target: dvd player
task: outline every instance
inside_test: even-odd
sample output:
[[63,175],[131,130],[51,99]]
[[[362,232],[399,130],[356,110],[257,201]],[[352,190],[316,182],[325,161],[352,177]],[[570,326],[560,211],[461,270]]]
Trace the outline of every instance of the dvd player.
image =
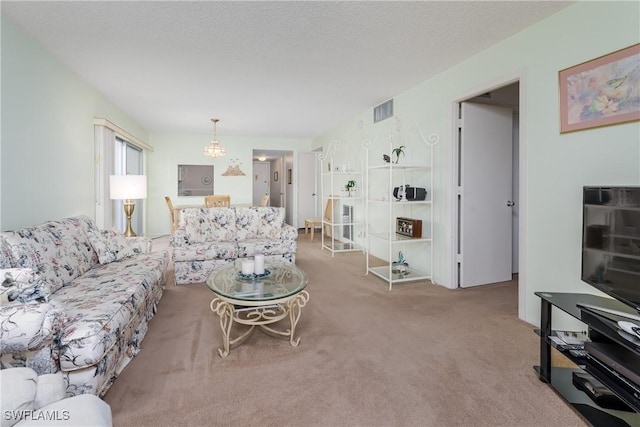
[[600,342],[585,342],[585,349],[588,354],[588,358],[593,359],[601,365],[611,371],[618,376],[622,376],[633,384],[628,384],[640,393],[640,356],[634,352],[615,344]]

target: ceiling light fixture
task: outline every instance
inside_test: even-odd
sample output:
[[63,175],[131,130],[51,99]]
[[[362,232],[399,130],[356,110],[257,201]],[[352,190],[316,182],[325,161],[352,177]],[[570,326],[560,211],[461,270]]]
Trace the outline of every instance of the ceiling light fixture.
[[210,144],[204,147],[203,154],[213,158],[217,158],[225,156],[226,152],[225,148],[220,145],[217,139],[216,132],[216,125],[219,120],[220,119],[214,118],[210,120],[213,122],[214,131],[213,135],[213,139]]
[[257,159],[262,162],[266,160],[266,156],[258,156]]

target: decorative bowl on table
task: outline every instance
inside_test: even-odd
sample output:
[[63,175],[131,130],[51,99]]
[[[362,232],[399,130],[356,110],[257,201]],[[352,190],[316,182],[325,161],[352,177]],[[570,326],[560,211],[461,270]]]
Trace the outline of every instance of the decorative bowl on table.
[[241,280],[246,280],[253,281],[263,279],[268,277],[271,275],[271,271],[267,269],[265,269],[264,273],[260,274],[253,273],[249,274],[242,273],[242,271],[238,271],[236,275],[237,278]]

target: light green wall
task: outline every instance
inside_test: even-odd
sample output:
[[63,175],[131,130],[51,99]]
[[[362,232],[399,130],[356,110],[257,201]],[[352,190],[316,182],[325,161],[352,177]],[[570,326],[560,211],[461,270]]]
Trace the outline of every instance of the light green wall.
[[[408,124],[417,123],[425,133],[437,132],[442,138],[436,152],[436,174],[434,184],[436,234],[434,274],[437,282],[448,285],[451,279],[448,269],[452,244],[448,237],[451,226],[449,207],[452,128],[452,102],[474,92],[520,75],[523,88],[523,148],[527,159],[522,177],[526,184],[526,198],[523,213],[527,220],[524,264],[526,277],[521,317],[532,323],[538,323],[538,300],[532,293],[538,290],[593,292],[592,288],[580,282],[580,188],[587,184],[640,184],[640,123],[634,123],[559,135],[557,71],[638,42],[640,5],[636,2],[580,2],[409,90],[394,97],[395,114]],[[40,47],[3,15],[2,20],[2,95],[0,157],[0,228],[4,230],[38,223],[46,220],[79,214],[94,215],[93,169],[93,117],[105,117],[155,147],[148,159],[149,187],[147,235],[166,234],[169,226],[166,207],[161,200],[164,195],[176,196],[177,163],[203,163],[201,149],[210,139],[210,135],[151,135]],[[231,158],[239,158],[245,168],[250,166],[251,148],[289,149],[316,148],[337,139],[360,147],[361,138],[375,136],[381,126],[388,126],[388,120],[376,126],[371,123],[372,111],[367,110],[309,145],[306,141],[287,141],[241,138],[221,138]],[[228,164],[228,159],[216,162],[216,180],[240,200],[244,193],[249,201],[251,191],[250,178],[222,178],[218,176]]]
[[[252,185],[253,149],[293,151],[296,159],[298,151],[309,151],[310,140],[269,138],[233,137],[219,134],[218,138],[221,144],[226,150],[226,156],[219,159],[211,159],[202,154],[203,147],[211,141],[211,134],[150,134],[150,142],[155,151],[148,156],[149,174],[153,179],[149,181],[147,204],[147,235],[153,237],[170,233],[169,213],[163,196],[170,196],[174,205],[203,204],[203,197],[177,197],[177,164],[214,164],[214,191],[218,194],[231,194],[232,204],[252,204]],[[230,164],[239,164],[246,176],[221,176]],[[293,193],[293,206],[297,206],[297,194]],[[298,172],[294,163],[293,172],[295,178]]]
[[144,141],[148,138],[146,132],[83,80],[71,72],[6,17],[2,14],[1,29],[1,110],[0,229],[5,230],[37,224],[47,220],[82,214],[94,217],[94,117],[106,117]]
[[[521,276],[520,317],[533,324],[539,323],[539,299],[532,294],[541,290],[596,293],[595,289],[580,281],[581,210],[581,192],[583,184],[640,185],[640,122],[631,123],[561,135],[559,129],[558,71],[633,44],[640,42],[640,4],[636,2],[582,2],[574,5],[413,88],[394,97],[394,115],[408,125],[416,123],[426,133],[434,132],[440,135],[441,141],[436,151],[436,167],[434,180],[435,212],[434,274],[436,283],[454,287],[450,273],[452,245],[449,232],[452,228],[451,177],[453,129],[452,104],[474,93],[520,76],[523,95],[521,101],[523,138],[521,145],[526,161],[521,177],[525,184],[526,199],[521,207],[521,214],[526,220],[524,262]],[[339,128],[312,142],[312,148],[327,146],[332,140],[340,140],[347,144],[358,145],[364,137],[373,138],[380,129],[390,126],[391,119],[373,125],[371,109],[343,123]],[[415,137],[408,141],[408,152],[419,142]]]
[[[215,165],[216,192],[232,193],[235,203],[251,203],[252,189],[251,173],[253,148],[293,151],[309,149],[310,141],[268,138],[221,137],[228,155],[219,161],[202,156],[202,148],[211,140],[211,135],[184,135],[156,134],[150,137],[147,131],[107,100],[86,82],[73,73],[46,51],[6,16],[2,15],[2,122],[0,156],[0,229],[7,230],[37,224],[47,220],[82,214],[94,217],[94,117],[106,118],[135,136],[155,147],[147,156],[148,196],[146,202],[146,236],[155,236],[169,233],[168,212],[163,200],[164,195],[170,195],[177,204],[193,203],[194,198],[177,198],[177,164],[205,164],[209,161]],[[220,177],[229,164],[229,159],[239,159],[247,175],[243,177]]]

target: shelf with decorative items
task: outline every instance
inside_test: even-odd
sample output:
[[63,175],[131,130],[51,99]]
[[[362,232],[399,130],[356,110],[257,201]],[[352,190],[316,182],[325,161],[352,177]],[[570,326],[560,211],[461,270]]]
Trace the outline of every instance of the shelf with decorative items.
[[369,140],[362,141],[367,152],[365,169],[366,173],[365,210],[366,214],[365,226],[367,238],[366,261],[366,272],[379,277],[388,282],[389,290],[397,283],[421,280],[432,280],[433,254],[433,198],[432,193],[433,171],[433,149],[440,139],[434,133],[427,139],[417,127],[416,130],[419,136],[412,146],[401,141],[399,125],[389,133],[389,144],[385,154],[381,156],[372,150],[376,143]]
[[321,199],[325,207],[322,219],[321,245],[323,250],[328,249],[334,257],[336,253],[356,251],[364,251],[363,238],[364,211],[363,207],[364,199],[362,190],[363,178],[362,165],[353,167],[356,156],[350,157],[346,151],[341,149],[341,144],[335,141],[330,144],[326,153],[319,154],[318,158],[321,163]]

